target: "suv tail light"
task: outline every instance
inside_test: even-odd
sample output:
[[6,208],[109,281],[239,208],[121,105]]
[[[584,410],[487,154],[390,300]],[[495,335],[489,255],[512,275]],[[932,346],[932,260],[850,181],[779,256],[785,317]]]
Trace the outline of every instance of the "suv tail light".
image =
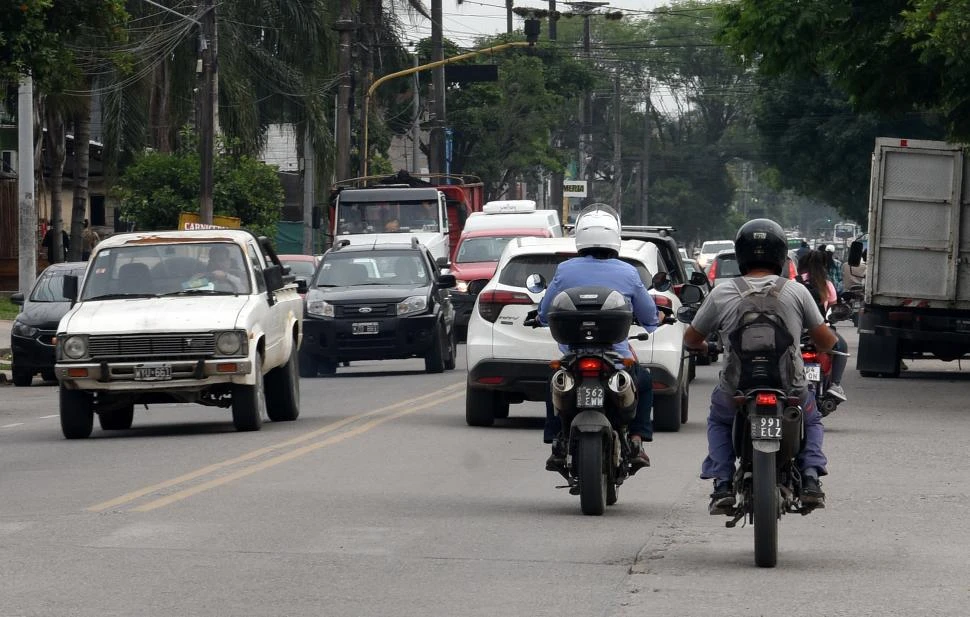
[[491,323],[495,322],[500,314],[504,306],[516,304],[519,305],[532,305],[534,304],[530,296],[524,293],[500,290],[491,290],[480,293],[478,301],[478,306],[479,314],[487,321]]
[[662,295],[655,295],[651,294],[655,303],[659,307],[664,307],[672,309],[673,307],[672,301],[669,297]]
[[716,276],[717,264],[717,260],[716,258],[711,261],[709,268],[707,272],[708,278],[711,284],[714,285]]

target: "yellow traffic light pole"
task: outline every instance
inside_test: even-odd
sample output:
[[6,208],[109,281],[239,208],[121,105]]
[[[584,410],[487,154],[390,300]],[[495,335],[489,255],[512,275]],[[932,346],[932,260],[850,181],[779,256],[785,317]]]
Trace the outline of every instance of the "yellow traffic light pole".
[[473,57],[483,54],[501,51],[509,48],[534,46],[534,43],[525,41],[516,41],[502,44],[469,52],[441,60],[403,70],[383,76],[372,83],[365,94],[363,111],[364,115],[363,126],[363,147],[360,154],[363,158],[362,167],[362,176],[366,177],[368,173],[368,137],[369,103],[372,95],[380,85],[392,79],[409,75]]

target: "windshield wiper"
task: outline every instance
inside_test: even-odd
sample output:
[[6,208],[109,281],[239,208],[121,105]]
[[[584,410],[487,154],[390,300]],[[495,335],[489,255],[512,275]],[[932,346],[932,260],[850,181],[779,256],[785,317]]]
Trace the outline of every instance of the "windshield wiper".
[[196,295],[194,294],[203,295],[240,295],[236,292],[223,290],[195,289],[187,289],[178,291],[158,294],[158,297],[163,297],[185,295]]
[[107,294],[95,296],[94,297],[82,298],[82,301],[104,300],[130,298],[151,298],[156,297],[156,294],[146,293],[116,293],[112,294]]

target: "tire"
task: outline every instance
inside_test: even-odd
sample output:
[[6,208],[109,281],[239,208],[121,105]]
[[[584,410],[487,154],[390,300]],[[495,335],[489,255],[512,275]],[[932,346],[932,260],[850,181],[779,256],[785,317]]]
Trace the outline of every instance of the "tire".
[[682,390],[681,401],[681,409],[680,418],[681,424],[685,424],[688,422],[689,408],[689,385],[685,383]]
[[453,328],[450,337],[449,335],[448,351],[444,366],[445,370],[454,370],[456,366],[457,346],[456,335]]
[[682,419],[683,390],[686,389],[686,385],[682,385],[675,393],[668,395],[655,395],[653,408],[653,426],[655,431],[664,432],[676,432],[680,430]]
[[56,373],[52,370],[46,370],[42,372],[42,380],[49,382],[56,382],[57,380]]
[[496,415],[495,408],[497,401],[497,394],[489,390],[477,390],[466,387],[466,424],[470,426],[488,427],[493,425]]
[[755,563],[760,567],[774,567],[777,562],[779,495],[776,480],[775,452],[767,453],[753,450],[753,508]]
[[261,428],[263,415],[265,410],[265,398],[264,377],[262,371],[262,359],[257,352],[253,367],[256,382],[254,385],[232,384],[232,413],[233,423],[237,431],[256,431]]
[[28,387],[32,385],[34,373],[25,369],[19,369],[15,366],[13,366],[11,371],[12,375],[12,380],[15,386],[20,387]]
[[126,430],[131,428],[133,422],[134,406],[132,403],[123,408],[105,412],[100,412],[98,415],[99,423],[102,430]]
[[499,395],[496,395],[493,402],[492,408],[494,417],[497,419],[506,419],[509,417],[510,409],[510,402]]
[[711,356],[706,354],[702,354],[697,356],[696,361],[696,365],[701,366],[706,366],[711,364]]
[[338,361],[330,359],[317,362],[317,374],[324,376],[332,376],[337,373]]
[[695,381],[696,377],[697,355],[691,354],[689,360],[688,375],[688,379],[690,382]]
[[308,353],[300,352],[298,361],[299,365],[299,374],[301,378],[310,378],[318,376],[318,363],[315,357]]
[[577,473],[580,490],[580,503],[583,514],[596,516],[604,514],[607,498],[607,488],[608,480],[604,462],[604,447],[602,433],[580,433],[577,445]]
[[436,329],[435,334],[432,341],[431,348],[424,359],[425,363],[425,369],[427,373],[442,373],[445,368],[445,353],[443,347],[444,343],[440,327]]
[[288,360],[284,365],[271,370],[266,376],[265,385],[266,406],[267,414],[270,420],[276,422],[293,421],[298,418],[300,411],[299,354],[293,349]]
[[61,386],[59,390],[59,397],[60,419],[63,436],[67,439],[84,439],[90,436],[93,429],[93,419],[92,396],[87,392],[79,390],[69,390]]

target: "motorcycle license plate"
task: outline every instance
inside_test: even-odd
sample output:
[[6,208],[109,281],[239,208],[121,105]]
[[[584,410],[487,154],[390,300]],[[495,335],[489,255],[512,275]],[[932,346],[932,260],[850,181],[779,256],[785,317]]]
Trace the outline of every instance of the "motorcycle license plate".
[[369,335],[378,334],[379,330],[379,322],[357,322],[352,324],[352,335]]
[[133,377],[135,381],[160,381],[172,379],[172,370],[170,364],[150,364],[152,365],[143,364],[134,367],[134,373]]
[[577,389],[577,408],[581,409],[590,408],[602,408],[604,401],[604,388],[601,386],[579,386]]
[[804,368],[805,376],[808,381],[812,381],[816,382],[821,381],[821,366],[818,364],[805,364]]
[[780,440],[782,437],[782,418],[773,416],[751,416],[752,439],[757,440]]

